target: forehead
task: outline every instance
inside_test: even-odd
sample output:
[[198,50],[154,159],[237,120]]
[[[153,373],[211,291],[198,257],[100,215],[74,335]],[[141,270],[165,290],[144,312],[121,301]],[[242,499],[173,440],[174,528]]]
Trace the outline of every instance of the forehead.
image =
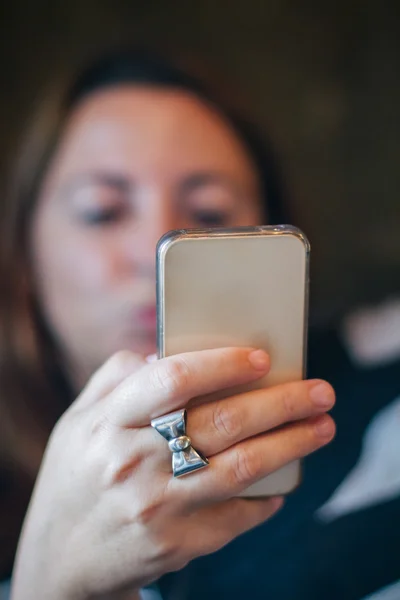
[[244,146],[230,125],[221,114],[193,95],[187,92],[151,87],[127,85],[95,92],[80,102],[70,115],[58,151],[57,161],[60,168],[67,171],[85,168],[123,168],[130,172],[158,170],[163,171],[193,168],[208,168],[234,172],[239,176],[255,178],[253,166]]

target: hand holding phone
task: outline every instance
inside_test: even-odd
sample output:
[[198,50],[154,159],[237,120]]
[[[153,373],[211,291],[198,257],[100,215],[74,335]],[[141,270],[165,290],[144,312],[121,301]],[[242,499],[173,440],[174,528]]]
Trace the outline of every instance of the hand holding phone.
[[[256,227],[221,230],[212,229],[170,232],[159,241],[157,252],[158,358],[191,351],[232,346],[263,348],[271,357],[271,369],[268,375],[253,384],[224,392],[221,397],[304,378],[307,328],[308,294],[309,244],[306,238],[298,229],[287,226],[272,227]],[[249,488],[242,494],[246,497],[285,494],[293,490],[300,482],[300,462],[294,461]]]

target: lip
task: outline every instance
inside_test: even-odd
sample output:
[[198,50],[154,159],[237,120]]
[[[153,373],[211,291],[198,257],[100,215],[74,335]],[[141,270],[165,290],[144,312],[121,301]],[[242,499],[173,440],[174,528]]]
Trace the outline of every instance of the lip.
[[157,319],[157,313],[156,306],[152,305],[138,309],[135,316],[137,321],[143,329],[154,331],[156,327]]

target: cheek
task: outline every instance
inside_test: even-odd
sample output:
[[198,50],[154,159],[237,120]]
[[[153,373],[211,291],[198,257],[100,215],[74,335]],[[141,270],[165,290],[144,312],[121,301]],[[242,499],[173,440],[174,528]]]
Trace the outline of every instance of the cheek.
[[53,282],[53,287],[58,286],[64,292],[69,289],[70,294],[80,294],[84,295],[103,290],[112,278],[112,262],[109,255],[101,248],[99,248],[92,244],[86,242],[80,244],[78,243],[61,245],[48,256],[48,272]]
[[69,303],[84,302],[86,298],[90,301],[95,295],[99,301],[102,294],[106,293],[107,289],[114,284],[118,268],[117,253],[110,243],[102,243],[93,236],[77,231],[69,223],[58,223],[48,219],[38,221],[33,233],[33,258],[39,296],[41,296],[46,308],[57,303],[64,307]]

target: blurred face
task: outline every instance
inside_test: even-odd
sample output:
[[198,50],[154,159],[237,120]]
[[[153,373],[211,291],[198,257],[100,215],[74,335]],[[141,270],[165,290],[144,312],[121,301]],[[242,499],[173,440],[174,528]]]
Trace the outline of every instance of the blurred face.
[[142,354],[154,353],[156,324],[155,299],[155,246],[161,235],[171,229],[210,226],[237,226],[261,223],[261,210],[257,178],[247,153],[228,124],[214,111],[190,94],[148,87],[122,86],[92,94],[82,101],[73,111],[43,186],[32,222],[32,252],[35,281],[42,310],[71,370],[80,383],[110,355],[119,349],[129,349]]

